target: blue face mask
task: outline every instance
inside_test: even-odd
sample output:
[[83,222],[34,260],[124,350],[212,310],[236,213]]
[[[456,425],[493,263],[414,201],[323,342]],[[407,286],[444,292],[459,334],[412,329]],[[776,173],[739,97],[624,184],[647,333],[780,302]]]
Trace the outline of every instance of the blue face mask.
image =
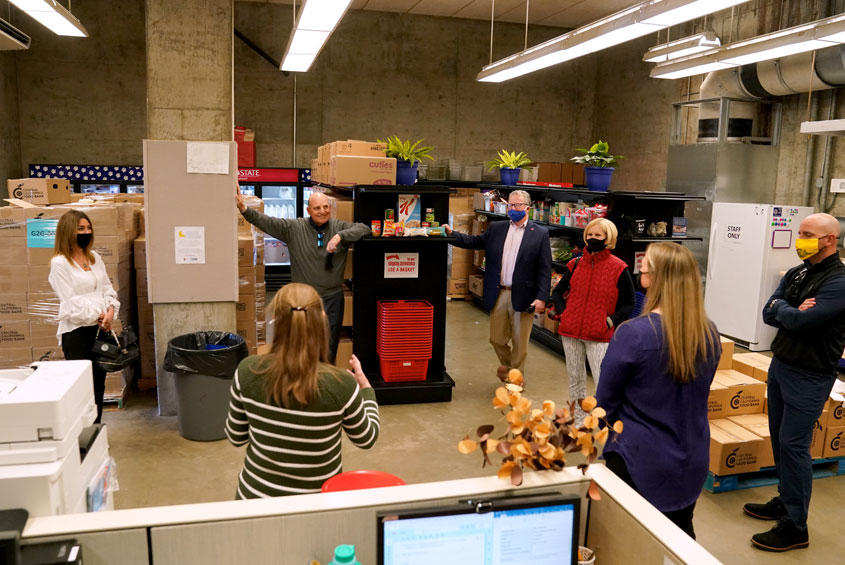
[[521,210],[512,209],[508,210],[507,214],[511,221],[516,222],[514,223],[521,221],[526,215],[526,210]]

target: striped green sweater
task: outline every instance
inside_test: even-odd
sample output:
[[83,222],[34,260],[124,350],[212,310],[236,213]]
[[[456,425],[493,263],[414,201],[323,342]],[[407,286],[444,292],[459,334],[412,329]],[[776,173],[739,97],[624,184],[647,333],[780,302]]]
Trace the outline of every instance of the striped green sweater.
[[254,373],[262,356],[252,356],[242,361],[235,375],[231,390],[230,406],[225,431],[230,442],[237,446],[248,444],[243,468],[239,476],[237,499],[268,497],[319,492],[326,480],[342,471],[341,452],[341,429],[357,447],[368,449],[375,444],[379,431],[379,411],[372,388],[361,389],[351,375],[331,366],[323,365],[319,368],[319,395],[307,406],[294,409],[279,406],[266,398],[262,378]]

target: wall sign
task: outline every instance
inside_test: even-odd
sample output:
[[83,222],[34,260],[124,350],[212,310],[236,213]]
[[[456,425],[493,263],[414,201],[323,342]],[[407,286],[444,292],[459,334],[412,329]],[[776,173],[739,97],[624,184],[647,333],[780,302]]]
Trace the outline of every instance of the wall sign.
[[726,232],[725,236],[727,241],[733,243],[741,243],[742,233],[742,226],[738,225],[726,225]]
[[419,253],[386,253],[384,263],[384,278],[418,278],[419,266]]
[[176,264],[205,264],[205,238],[204,227],[186,227],[175,227],[175,260]]

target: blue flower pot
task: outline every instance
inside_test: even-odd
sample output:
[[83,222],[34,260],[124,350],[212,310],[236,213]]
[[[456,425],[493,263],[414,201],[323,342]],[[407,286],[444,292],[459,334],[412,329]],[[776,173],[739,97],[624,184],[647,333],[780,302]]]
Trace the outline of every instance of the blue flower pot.
[[605,192],[608,190],[615,168],[611,167],[593,167],[587,166],[585,169],[585,177],[587,188],[591,191]]
[[520,173],[521,168],[506,168],[502,167],[504,168],[500,168],[500,174],[501,184],[511,186],[517,185]]
[[419,161],[415,161],[412,166],[410,161],[402,160],[397,160],[396,185],[410,186],[415,184],[417,177],[417,173]]

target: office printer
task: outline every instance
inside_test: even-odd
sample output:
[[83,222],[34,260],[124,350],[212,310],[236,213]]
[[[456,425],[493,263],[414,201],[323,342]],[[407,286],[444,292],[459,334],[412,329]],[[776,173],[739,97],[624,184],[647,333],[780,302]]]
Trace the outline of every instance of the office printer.
[[0,509],[23,508],[32,516],[45,516],[114,508],[108,485],[113,484],[114,464],[109,456],[106,426],[92,426],[97,413],[93,392],[91,361],[55,361],[34,363],[29,367],[0,371]]

